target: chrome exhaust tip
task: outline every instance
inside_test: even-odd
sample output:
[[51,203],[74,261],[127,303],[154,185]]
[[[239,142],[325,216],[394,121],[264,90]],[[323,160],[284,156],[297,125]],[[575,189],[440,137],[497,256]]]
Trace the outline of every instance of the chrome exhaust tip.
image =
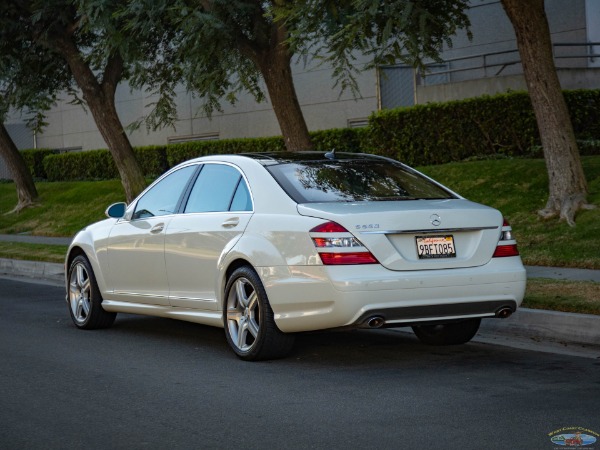
[[510,317],[512,315],[513,311],[511,308],[507,307],[504,307],[497,310],[496,315],[496,317],[503,319]]
[[370,318],[369,318],[366,323],[369,328],[381,328],[385,323],[385,319],[381,316],[374,316]]

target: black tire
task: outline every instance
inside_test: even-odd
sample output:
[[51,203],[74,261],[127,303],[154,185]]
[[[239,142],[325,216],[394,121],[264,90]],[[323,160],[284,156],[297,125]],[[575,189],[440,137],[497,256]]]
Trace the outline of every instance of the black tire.
[[281,358],[287,355],[292,350],[295,339],[293,335],[282,333],[277,327],[274,320],[274,315],[268,300],[264,287],[257,273],[250,266],[244,266],[235,270],[228,280],[225,289],[225,298],[223,304],[223,315],[225,334],[228,343],[237,356],[246,361],[255,361]]
[[475,335],[480,327],[481,318],[475,318],[452,323],[428,325],[413,326],[412,329],[421,342],[430,345],[458,345],[463,344],[471,340]]
[[68,307],[71,318],[76,326],[81,329],[97,329],[110,327],[114,322],[116,317],[116,313],[105,311],[102,307],[102,297],[99,290],[93,270],[89,261],[84,255],[78,255],[72,262],[69,268],[68,275]]

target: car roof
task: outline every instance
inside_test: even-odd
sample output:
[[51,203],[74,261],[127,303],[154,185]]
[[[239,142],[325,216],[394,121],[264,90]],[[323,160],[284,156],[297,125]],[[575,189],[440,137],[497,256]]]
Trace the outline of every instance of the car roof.
[[390,160],[387,158],[376,155],[360,153],[329,151],[331,152],[315,151],[303,151],[297,152],[281,151],[279,152],[268,152],[246,153],[240,153],[239,156],[244,156],[255,160],[263,165],[288,164],[286,163],[301,162],[335,161],[342,160],[347,161],[352,160],[369,161],[380,160]]
[[371,154],[347,152],[340,152],[332,151],[328,152],[318,151],[300,151],[296,152],[284,151],[274,151],[270,152],[255,152],[249,153],[215,154],[202,156],[185,161],[176,166],[177,168],[191,163],[195,164],[207,162],[227,162],[237,164],[243,164],[243,161],[251,161],[264,167],[295,163],[324,163],[336,161],[352,162],[351,161],[374,162],[378,161],[405,165],[397,161],[387,157]]

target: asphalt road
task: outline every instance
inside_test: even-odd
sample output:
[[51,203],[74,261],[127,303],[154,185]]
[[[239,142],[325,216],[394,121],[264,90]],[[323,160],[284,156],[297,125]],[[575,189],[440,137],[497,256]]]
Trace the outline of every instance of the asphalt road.
[[[389,331],[366,331],[305,334],[299,337],[295,352],[285,360],[248,364],[237,359],[227,347],[222,330],[172,320],[120,315],[111,330],[79,331],[71,324],[62,288],[0,278],[0,448],[55,449],[162,449],[233,448],[238,449],[331,448],[450,449],[553,449],[548,433],[566,427],[578,426],[600,433],[600,359],[565,356],[477,343],[456,347],[431,348],[420,344],[413,337]],[[586,448],[600,449],[600,442]]]

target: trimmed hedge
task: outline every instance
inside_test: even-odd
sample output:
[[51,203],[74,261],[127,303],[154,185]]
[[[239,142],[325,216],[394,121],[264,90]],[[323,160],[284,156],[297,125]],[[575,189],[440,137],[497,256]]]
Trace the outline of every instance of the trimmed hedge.
[[[322,151],[332,150],[372,153],[391,157],[412,165],[429,165],[476,158],[531,156],[541,157],[540,138],[529,97],[526,92],[514,92],[443,103],[436,103],[376,112],[370,118],[368,127],[355,129],[347,128],[312,132],[311,136],[316,149]],[[146,177],[155,178],[171,167],[188,159],[211,154],[266,152],[286,150],[282,137],[269,137],[191,142],[171,145],[140,147],[133,149]],[[54,154],[51,150],[24,151],[35,178],[46,178],[51,181],[90,180],[118,178],[118,172],[108,150],[97,150],[73,153]],[[565,91],[565,96],[582,155],[600,154],[600,90]]]
[[[369,121],[370,138],[368,151],[398,159],[411,165],[423,165],[438,164],[475,157],[498,156],[535,156],[541,144],[536,122],[529,96],[526,92],[515,92],[442,103],[434,103],[384,111],[373,114]],[[564,92],[577,138],[581,140],[600,139],[600,90],[577,90]],[[586,152],[597,147],[586,146]]]
[[[110,152],[104,148],[96,150],[62,153],[48,155],[44,160],[44,167],[48,181],[71,181],[98,180],[119,178],[119,173]],[[134,152],[145,176],[149,178],[156,178],[170,168],[167,161],[167,146],[147,146],[134,148]]]
[[266,138],[255,138],[233,139],[188,142],[179,144],[172,144],[167,147],[167,158],[170,168],[180,163],[193,158],[214,154],[222,154],[264,152],[280,151],[285,150],[285,145],[282,137],[268,137]]
[[168,162],[167,154],[168,152],[168,147],[164,145],[157,145],[153,146],[135,147],[134,150],[135,155],[140,165],[145,176],[151,178],[156,178],[171,167]]
[[44,166],[44,160],[47,156],[58,153],[58,150],[46,149],[29,149],[21,152],[24,159],[31,172],[34,179],[44,180],[48,178]]
[[56,154],[47,156],[44,160],[44,165],[49,181],[70,181],[97,180],[118,178],[118,172],[112,156],[108,150],[101,149],[99,150],[82,151]]
[[356,152],[364,152],[368,146],[368,142],[370,137],[368,128],[348,128],[334,129],[311,132],[311,137],[316,150],[323,151],[329,151],[333,149],[341,151]]

